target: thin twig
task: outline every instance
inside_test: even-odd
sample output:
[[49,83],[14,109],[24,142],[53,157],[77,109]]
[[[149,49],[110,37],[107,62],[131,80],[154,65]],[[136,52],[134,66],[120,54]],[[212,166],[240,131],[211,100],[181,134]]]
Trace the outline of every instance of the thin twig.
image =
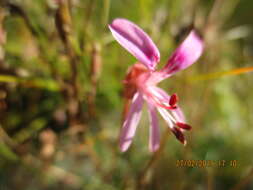
[[44,37],[41,34],[46,35],[46,31],[41,29],[42,28],[37,29],[32,23],[28,15],[24,9],[18,5],[10,2],[8,2],[6,6],[11,14],[10,16],[12,15],[16,15],[20,17],[24,22],[26,27],[30,33],[35,44],[37,48],[39,53],[39,57],[37,57],[41,60],[40,62],[50,69],[51,74],[54,79],[58,82],[62,89],[64,88],[63,80],[61,76],[60,76],[58,72],[50,61],[48,61],[46,54],[48,50],[48,47],[46,47],[40,42],[40,38]]
[[251,169],[248,174],[249,175],[247,175],[237,184],[232,188],[230,189],[233,190],[240,190],[244,189],[245,186],[252,182],[253,174],[253,168],[251,168]]
[[70,119],[70,124],[71,126],[75,126],[75,125],[78,121],[79,108],[80,108],[78,99],[78,86],[79,88],[78,79],[78,57],[75,52],[73,45],[73,30],[71,17],[69,3],[67,0],[62,0],[60,1],[59,2],[59,6],[56,13],[55,19],[56,27],[58,31],[60,37],[64,45],[69,59],[71,70],[70,85],[67,89],[68,111]]
[[5,44],[6,40],[6,36],[3,26],[4,19],[6,14],[4,9],[1,6],[0,9],[0,66],[4,65],[3,64],[4,56],[4,52],[3,45]]
[[160,158],[162,153],[163,153],[164,149],[165,146],[170,133],[169,129],[165,129],[167,130],[165,131],[161,141],[160,148],[155,152],[147,163],[143,170],[140,173],[137,179],[136,188],[137,189],[139,190],[144,189],[147,182],[146,179],[148,172],[154,167],[156,163],[159,159]]
[[237,75],[241,74],[245,74],[249,72],[253,72],[253,67],[244,67],[242,68],[238,68],[227,71],[216,72],[204,74],[202,75],[196,76],[189,78],[188,82],[197,82],[202,81],[215,79],[227,76]]
[[97,90],[98,81],[100,77],[101,70],[102,64],[101,49],[100,44],[96,43],[93,44],[92,53],[92,57],[90,73],[91,87],[91,89],[87,99],[88,106],[89,118],[93,118],[96,117],[96,108],[95,101]]
[[214,189],[213,186],[214,188],[213,174],[212,170],[210,169],[207,169],[205,170],[206,172],[207,177],[206,175],[207,181],[207,190],[213,190]]

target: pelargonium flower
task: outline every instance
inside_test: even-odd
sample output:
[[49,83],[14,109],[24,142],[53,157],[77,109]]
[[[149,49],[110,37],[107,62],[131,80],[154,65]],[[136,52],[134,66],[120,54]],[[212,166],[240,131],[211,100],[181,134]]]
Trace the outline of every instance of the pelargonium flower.
[[158,87],[156,85],[163,80],[171,76],[177,72],[186,68],[193,64],[201,55],[203,51],[203,42],[193,29],[168,60],[167,64],[159,71],[156,70],[156,66],[160,59],[160,54],[158,49],[152,40],[143,30],[133,23],[125,19],[117,18],[109,26],[110,31],[119,44],[122,46],[136,58],[139,61],[131,67],[124,81],[125,87],[125,93],[128,98],[131,98],[131,104],[124,121],[123,124],[120,135],[120,148],[123,152],[127,150],[132,142],[136,129],[141,117],[142,107],[145,100],[148,107],[150,122],[150,128],[149,149],[153,152],[159,148],[160,137],[158,123],[157,112],[159,112],[166,122],[173,133],[179,141],[186,145],[186,141],[183,134],[184,130],[190,130],[191,126],[185,123],[185,119],[181,109],[177,106],[178,98],[176,94],[169,96],[165,91]]

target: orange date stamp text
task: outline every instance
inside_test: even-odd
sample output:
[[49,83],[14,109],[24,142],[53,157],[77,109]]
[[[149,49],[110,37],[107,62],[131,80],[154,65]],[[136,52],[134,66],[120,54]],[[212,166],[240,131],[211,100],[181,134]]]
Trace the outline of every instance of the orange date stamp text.
[[220,167],[218,168],[227,167],[232,167],[236,168],[238,164],[238,161],[236,160],[176,160],[176,167],[185,167],[198,168],[215,167]]

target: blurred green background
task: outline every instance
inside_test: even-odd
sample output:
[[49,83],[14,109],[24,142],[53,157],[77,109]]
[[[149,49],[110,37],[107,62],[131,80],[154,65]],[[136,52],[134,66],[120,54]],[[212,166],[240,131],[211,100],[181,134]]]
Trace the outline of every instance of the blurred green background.
[[[194,190],[211,189],[253,189],[253,129],[252,73],[247,72],[237,73],[240,68],[250,71],[253,66],[253,24],[252,20],[253,0],[102,0],[0,0],[0,190],[87,190],[150,189],[154,190],[181,189]],[[124,104],[122,82],[128,69],[127,68],[137,61],[114,40],[107,26],[116,17],[127,18],[142,27],[152,38],[161,52],[161,61],[159,68],[163,66],[171,53],[194,25],[205,38],[205,51],[200,60],[191,67],[164,81],[161,85],[169,94],[176,93],[180,96],[180,105],[183,109],[189,124],[193,125],[193,130],[185,134],[189,144],[184,147],[169,133],[163,137],[164,146],[155,154],[148,152],[148,118],[145,110],[131,148],[125,153],[120,153],[118,146],[118,134],[121,126],[122,112]],[[216,162],[216,165],[200,167],[203,160]],[[160,127],[163,134],[167,134],[165,122],[161,118]],[[192,166],[193,160],[201,164]]]

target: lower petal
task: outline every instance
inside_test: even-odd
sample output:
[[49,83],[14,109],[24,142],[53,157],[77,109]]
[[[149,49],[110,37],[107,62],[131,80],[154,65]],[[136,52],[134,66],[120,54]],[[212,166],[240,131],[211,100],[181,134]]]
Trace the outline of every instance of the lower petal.
[[149,144],[149,148],[151,152],[155,152],[159,147],[160,143],[160,136],[158,122],[157,114],[155,106],[153,104],[149,103],[148,106],[149,113],[150,125],[150,131]]
[[143,99],[141,94],[138,91],[134,96],[131,104],[130,109],[124,122],[123,125],[120,136],[120,148],[122,152],[124,152],[128,149],[132,142],[132,140],[135,134],[137,126],[140,120],[141,116],[141,112],[143,103]]

